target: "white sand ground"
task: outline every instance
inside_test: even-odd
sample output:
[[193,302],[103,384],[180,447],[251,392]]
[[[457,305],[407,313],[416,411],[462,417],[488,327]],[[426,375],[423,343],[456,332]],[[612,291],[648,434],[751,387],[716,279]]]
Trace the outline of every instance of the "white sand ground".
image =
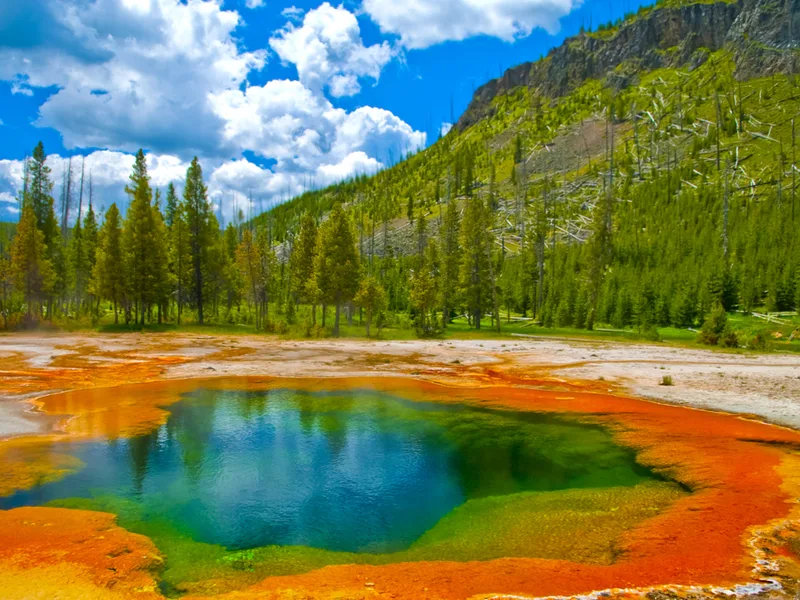
[[[165,334],[17,334],[0,336],[0,438],[45,430],[51,421],[35,411],[28,400],[56,390],[87,386],[94,372],[110,366],[159,364],[155,374],[125,377],[126,381],[168,378],[251,375],[323,377],[334,376],[416,376],[451,383],[466,383],[471,375],[479,377],[492,370],[510,375],[570,380],[606,381],[616,391],[664,402],[749,415],[777,424],[800,429],[800,357],[787,354],[735,354],[658,345],[574,341],[546,338],[518,338],[494,341],[378,341],[336,340],[286,341],[260,336]],[[663,375],[671,375],[674,387],[660,386]],[[76,384],[68,377],[73,370]]]

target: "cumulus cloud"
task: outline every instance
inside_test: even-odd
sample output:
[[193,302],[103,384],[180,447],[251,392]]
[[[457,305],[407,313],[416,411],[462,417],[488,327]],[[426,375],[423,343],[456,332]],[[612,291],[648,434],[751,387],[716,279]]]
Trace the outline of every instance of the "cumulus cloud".
[[357,151],[349,154],[338,163],[334,164],[321,165],[318,170],[318,179],[320,184],[325,185],[339,181],[354,174],[372,174],[382,168],[383,164],[361,151]]
[[291,6],[286,8],[281,11],[281,15],[285,18],[292,20],[301,20],[306,10],[295,6]]
[[379,26],[383,32],[399,35],[402,45],[411,49],[425,48],[446,41],[457,41],[480,35],[492,36],[509,41],[529,35],[535,28],[542,28],[551,33],[558,32],[560,19],[581,4],[582,0],[407,0],[400,2],[393,0],[364,0],[363,9]]
[[245,6],[249,9],[255,9],[260,8],[266,5],[266,4],[265,0],[245,0]]
[[[88,207],[90,178],[92,183],[94,205],[96,209],[106,208],[115,202],[124,211],[129,200],[123,189],[128,184],[134,161],[134,156],[127,153],[103,150],[90,153],[84,156],[72,156],[72,172],[76,203],[77,201],[82,161],[84,170],[84,193],[83,206],[84,212]],[[164,188],[171,182],[179,184],[184,180],[188,163],[175,156],[165,155],[147,154],[148,170],[153,187]],[[12,198],[17,205],[16,195],[23,187],[24,169],[23,160],[0,160],[0,198]],[[50,180],[54,184],[53,197],[58,201],[62,187],[63,178],[69,164],[69,158],[55,154],[47,156],[47,164],[51,170]],[[0,205],[0,219],[4,217],[3,211],[9,207]]]
[[18,202],[17,197],[8,192],[0,192],[0,204],[17,204]]
[[41,0],[32,9],[38,19],[34,27],[27,12],[11,10],[1,30],[32,26],[34,39],[44,29],[36,43],[10,36],[0,48],[0,78],[13,81],[21,94],[32,87],[58,86],[58,90],[41,105],[38,125],[52,127],[61,133],[66,147],[107,147],[132,151],[141,146],[183,154],[224,152],[217,137],[221,124],[206,102],[207,93],[241,86],[250,71],[264,67],[267,51],[241,52],[232,34],[241,21],[237,12],[223,10],[219,2],[167,0],[85,0],[72,2]]
[[[23,11],[18,3],[0,3],[0,78],[26,90],[55,86],[56,91],[40,106],[37,125],[57,128],[67,148],[104,148],[86,155],[86,171],[91,172],[99,205],[117,202],[123,210],[128,201],[124,191],[133,162],[132,152],[141,147],[149,149],[147,156],[153,186],[164,188],[169,182],[182,183],[191,156],[200,155],[212,198],[227,212],[233,199],[253,194],[267,206],[293,196],[313,186],[326,185],[356,174],[371,173],[425,143],[425,136],[387,110],[366,106],[349,112],[334,106],[326,96],[345,96],[357,93],[364,78],[376,80],[393,55],[388,43],[364,46],[356,17],[346,9],[325,4],[307,13],[294,7],[284,10],[285,17],[299,21],[278,31],[269,42],[281,59],[297,66],[299,80],[274,80],[261,85],[248,85],[248,74],[265,66],[267,50],[244,51],[234,36],[241,17],[216,0],[40,0]],[[15,197],[22,184],[22,161],[0,159],[0,192]],[[64,159],[52,155],[53,181],[60,185]],[[264,160],[249,161],[242,157],[248,150]],[[28,36],[18,35],[18,28],[29,28]]]
[[439,133],[441,137],[444,137],[449,133],[453,126],[453,124],[448,122],[445,122],[441,125]]
[[392,58],[393,51],[387,42],[366,47],[362,41],[359,24],[354,14],[340,6],[336,8],[326,2],[305,14],[301,26],[290,22],[270,40],[270,45],[283,61],[296,66],[300,82],[313,91],[320,92],[326,87],[333,97],[353,96],[360,91],[359,78],[379,79],[382,70]]
[[425,134],[417,131],[389,111],[371,107],[363,107],[351,112],[336,108],[325,98],[313,92],[298,81],[274,80],[262,86],[251,86],[244,91],[232,90],[213,96],[211,100],[216,112],[226,120],[225,133],[226,143],[248,148],[262,156],[275,159],[279,170],[315,172],[322,165],[340,164],[352,152],[363,152],[380,163],[425,145]]
[[19,77],[14,79],[11,83],[11,93],[16,95],[17,94],[28,96],[33,96],[33,91],[27,84],[24,77]]

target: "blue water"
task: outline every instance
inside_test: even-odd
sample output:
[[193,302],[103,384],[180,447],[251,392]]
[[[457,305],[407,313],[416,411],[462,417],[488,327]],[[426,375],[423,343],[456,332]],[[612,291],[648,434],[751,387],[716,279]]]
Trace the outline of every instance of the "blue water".
[[367,390],[325,393],[283,389],[262,392],[196,391],[171,407],[168,422],[145,436],[88,443],[66,442],[53,449],[80,458],[87,466],[61,480],[0,499],[0,509],[70,498],[111,498],[131,503],[143,521],[160,521],[189,534],[194,540],[239,549],[270,545],[296,545],[355,552],[389,552],[405,549],[451,510],[471,498],[528,491],[635,484],[654,475],[636,463],[632,452],[615,445],[605,429],[557,417],[406,400]]

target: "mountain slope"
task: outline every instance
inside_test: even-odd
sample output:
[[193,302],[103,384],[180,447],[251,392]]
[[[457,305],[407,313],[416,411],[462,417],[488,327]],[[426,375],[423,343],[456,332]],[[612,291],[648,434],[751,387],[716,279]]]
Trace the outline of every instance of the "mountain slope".
[[800,4],[794,0],[742,0],[738,2],[680,2],[667,0],[616,23],[568,40],[542,60],[517,67],[479,89],[455,130],[432,146],[382,173],[304,195],[266,214],[280,239],[289,240],[300,214],[307,209],[321,219],[336,200],[346,204],[361,233],[362,251],[387,280],[393,308],[404,309],[409,303],[402,290],[413,263],[403,258],[418,247],[408,218],[423,217],[435,239],[446,200],[451,197],[462,207],[477,198],[492,206],[492,247],[498,248],[499,281],[505,307],[518,312],[532,311],[546,323],[587,327],[598,321],[618,326],[695,325],[716,301],[730,308],[789,310],[800,304],[800,252],[794,117],[800,113],[800,93],[794,76],[800,30]]
[[545,59],[532,63],[526,63],[510,69],[500,78],[487,83],[477,90],[471,103],[457,125],[463,130],[490,113],[493,99],[520,86],[536,89],[543,96],[557,98],[569,93],[587,80],[609,77],[611,84],[622,88],[634,83],[638,73],[666,67],[696,67],[705,62],[710,54],[726,47],[734,50],[738,76],[744,78],[786,71],[794,57],[782,51],[794,47],[797,13],[792,11],[792,2],[776,2],[772,0],[743,0],[739,2],[660,2],[654,7],[645,7],[622,23],[602,28],[599,32],[577,35],[551,51]]

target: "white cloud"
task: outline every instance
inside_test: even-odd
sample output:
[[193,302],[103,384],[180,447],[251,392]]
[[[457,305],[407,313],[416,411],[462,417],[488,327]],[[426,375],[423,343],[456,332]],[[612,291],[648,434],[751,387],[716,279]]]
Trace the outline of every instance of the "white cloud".
[[285,18],[293,20],[300,20],[304,14],[305,10],[301,8],[295,6],[291,6],[286,8],[282,10],[281,15]]
[[265,0],[245,0],[245,4],[248,9],[255,9],[260,8],[265,6],[266,4]]
[[[228,160],[210,159],[201,161],[210,196],[216,207],[221,207],[222,216],[228,220],[240,209],[248,213],[249,196],[253,197],[253,209],[257,212],[295,196],[307,190],[331,184],[355,175],[373,173],[382,168],[385,164],[361,150],[343,153],[343,142],[325,152],[315,147],[306,158],[292,157],[272,169],[260,166],[245,159]],[[129,200],[124,188],[128,184],[135,157],[128,153],[102,150],[86,154],[84,166],[85,181],[84,186],[83,213],[88,209],[88,190],[90,176],[93,188],[93,200],[96,210],[103,210],[115,202],[124,213]],[[161,189],[163,194],[167,185],[173,182],[181,191],[189,163],[176,156],[148,153],[146,157],[152,187]],[[0,160],[0,218],[15,218],[17,202],[16,193],[23,188],[23,160]],[[54,184],[53,196],[58,202],[62,187],[63,177],[69,163],[67,158],[55,154],[47,156],[47,164],[51,169],[51,180]],[[74,156],[72,160],[74,200],[77,204],[82,156]],[[361,143],[376,135],[367,131],[360,134]],[[299,162],[307,164],[303,169],[296,166]]]
[[332,104],[297,81],[273,80],[262,86],[252,86],[243,91],[227,91],[210,99],[215,110],[225,121],[225,143],[250,149],[261,156],[277,160],[276,171],[303,172],[315,174],[321,165],[338,165],[352,152],[361,152],[381,163],[425,145],[425,134],[417,131],[389,111],[371,107],[363,107],[349,113],[342,109],[334,108]]
[[16,95],[16,94],[28,96],[33,96],[33,91],[27,84],[23,77],[19,77],[14,79],[11,83],[11,93]]
[[453,126],[453,124],[448,122],[443,122],[440,128],[440,132],[439,132],[441,137],[444,137],[449,133]]
[[[220,121],[210,109],[206,98],[208,93],[238,88],[251,70],[263,68],[267,51],[241,52],[233,35],[240,22],[238,12],[222,10],[220,2],[195,0],[86,0],[79,2],[43,0],[32,8],[38,19],[36,32],[43,28],[48,33],[32,47],[22,39],[15,48],[13,37],[0,52],[0,78],[37,87],[58,86],[58,90],[41,105],[38,125],[56,128],[62,135],[66,147],[105,147],[128,150],[148,147],[161,152],[179,152],[183,154],[225,152],[219,145]],[[29,16],[20,12],[18,27]],[[23,94],[28,87],[16,85]]]
[[[182,182],[190,157],[200,155],[211,195],[226,211],[232,199],[252,192],[268,206],[313,187],[319,187],[356,174],[372,172],[425,144],[425,136],[387,110],[366,106],[349,112],[335,107],[324,95],[345,96],[357,93],[364,78],[377,79],[393,55],[388,43],[364,46],[356,18],[351,12],[326,3],[307,13],[294,7],[283,11],[286,18],[304,17],[301,24],[284,26],[269,42],[282,59],[297,65],[299,80],[272,80],[263,85],[247,85],[247,75],[265,65],[267,50],[243,51],[234,35],[241,22],[237,12],[222,9],[222,0],[40,0],[23,9],[14,8],[9,19],[0,19],[0,79],[15,83],[22,89],[56,86],[56,91],[40,107],[37,125],[57,128],[67,148],[105,148],[86,155],[86,171],[92,173],[97,205],[128,204],[124,191],[133,163],[132,151],[146,147],[152,185],[163,188],[171,181]],[[0,159],[0,193],[14,195],[22,186],[22,161]],[[64,159],[50,156],[53,180],[60,187]],[[241,157],[248,150],[267,161],[256,164]],[[18,30],[28,30],[27,37],[14,34]]]
[[18,200],[17,197],[8,192],[0,192],[0,203],[5,204],[17,204]]
[[[92,183],[95,208],[107,207],[114,202],[124,211],[129,199],[123,190],[128,183],[134,162],[133,154],[102,150],[85,155],[84,168],[84,193],[83,204],[84,214],[88,206],[90,177]],[[148,170],[153,187],[165,188],[168,183],[182,184],[189,164],[174,156],[147,154]],[[11,197],[16,205],[16,193],[23,188],[23,179],[24,173],[22,160],[0,160],[0,199]],[[56,154],[47,156],[47,164],[51,170],[50,180],[54,185],[53,196],[58,204],[64,175],[68,167],[69,159]],[[74,191],[74,203],[78,202],[82,156],[73,156],[72,161],[72,168]],[[7,207],[3,205],[0,209],[0,220]]]
[[480,35],[492,36],[508,41],[529,35],[535,28],[542,28],[551,33],[558,31],[560,19],[581,4],[583,0],[434,0],[364,0],[363,9],[380,27],[383,32],[399,35],[404,46],[413,49],[423,48],[446,41],[457,41]]
[[392,59],[393,51],[387,42],[364,47],[357,18],[341,6],[335,8],[326,2],[306,13],[301,26],[289,23],[270,40],[269,44],[282,60],[296,66],[300,82],[313,91],[319,93],[326,87],[333,97],[351,96],[360,92],[359,78],[379,79],[382,69]]
[[382,163],[368,156],[363,151],[357,151],[349,154],[337,164],[321,165],[318,169],[318,183],[322,185],[328,185],[345,179],[354,175],[367,174],[373,174],[383,167]]

